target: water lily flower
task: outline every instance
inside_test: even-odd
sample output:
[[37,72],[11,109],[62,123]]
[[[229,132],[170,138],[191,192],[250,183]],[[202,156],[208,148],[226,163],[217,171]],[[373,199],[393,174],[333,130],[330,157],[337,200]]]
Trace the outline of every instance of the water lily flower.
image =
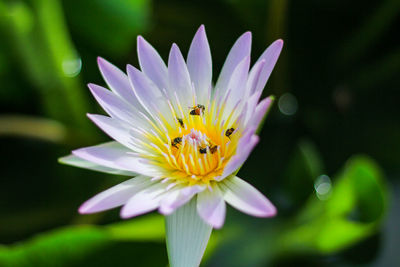
[[250,70],[251,32],[246,32],[237,40],[230,51],[215,85],[212,81],[212,65],[211,54],[204,26],[200,26],[190,46],[186,62],[177,45],[173,43],[169,56],[167,66],[153,47],[141,35],[137,39],[137,47],[140,69],[128,64],[126,74],[104,59],[98,57],[98,64],[102,75],[110,90],[94,84],[87,85],[97,101],[109,116],[88,114],[88,117],[115,141],[75,150],[70,155],[61,159],[64,163],[103,172],[134,177],[103,192],[86,201],[79,209],[80,213],[92,213],[123,206],[120,213],[122,218],[129,218],[155,210],[164,215],[171,215],[179,208],[192,200],[196,200],[195,207],[200,218],[208,225],[214,228],[220,228],[224,223],[226,208],[225,202],[245,213],[260,217],[268,217],[276,215],[276,209],[270,201],[251,185],[235,175],[260,139],[255,133],[260,123],[273,102],[273,96],[259,101],[264,87],[274,67],[283,45],[282,39],[271,44]]

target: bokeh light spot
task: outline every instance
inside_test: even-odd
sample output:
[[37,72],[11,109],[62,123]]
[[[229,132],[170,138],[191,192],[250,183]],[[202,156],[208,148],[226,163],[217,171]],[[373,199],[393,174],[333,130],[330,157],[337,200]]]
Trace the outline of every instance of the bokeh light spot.
[[285,93],[279,98],[278,105],[280,112],[284,114],[285,115],[290,116],[294,115],[297,111],[298,107],[298,103],[296,98],[293,94],[289,93]]
[[77,76],[80,72],[82,67],[82,63],[81,58],[75,58],[71,59],[65,59],[62,63],[62,68],[63,72],[66,77],[73,77]]
[[317,197],[321,200],[326,200],[330,197],[332,189],[332,186],[330,177],[326,175],[320,175],[316,180],[314,184],[314,186],[316,193]]

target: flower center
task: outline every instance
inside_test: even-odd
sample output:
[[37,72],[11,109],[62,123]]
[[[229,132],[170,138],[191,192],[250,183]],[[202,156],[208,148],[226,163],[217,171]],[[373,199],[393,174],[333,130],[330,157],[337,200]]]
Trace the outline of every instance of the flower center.
[[171,119],[169,123],[162,113],[158,114],[165,126],[164,131],[159,131],[159,136],[166,136],[167,140],[163,142],[162,138],[156,138],[157,135],[153,134],[148,135],[150,143],[148,148],[152,147],[159,156],[152,158],[154,164],[159,165],[163,170],[167,170],[163,177],[178,183],[207,184],[222,174],[225,166],[230,159],[235,153],[237,143],[243,130],[237,125],[239,120],[237,116],[223,116],[223,105],[218,105],[213,100],[210,105],[196,104],[188,109],[184,109],[180,103],[176,109],[170,103],[171,111],[174,117],[171,126]]
[[200,176],[205,176],[222,164],[223,158],[221,155],[220,145],[217,143],[204,132],[192,128],[189,132],[181,137],[174,137],[171,143],[172,149],[172,156],[176,159],[177,167],[193,178]]

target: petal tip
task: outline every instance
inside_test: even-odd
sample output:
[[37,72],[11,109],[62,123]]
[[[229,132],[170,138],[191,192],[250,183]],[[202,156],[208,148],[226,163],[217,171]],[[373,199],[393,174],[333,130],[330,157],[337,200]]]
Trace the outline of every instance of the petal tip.
[[83,203],[78,209],[79,214],[88,214],[90,213],[88,208],[86,204],[87,203]]

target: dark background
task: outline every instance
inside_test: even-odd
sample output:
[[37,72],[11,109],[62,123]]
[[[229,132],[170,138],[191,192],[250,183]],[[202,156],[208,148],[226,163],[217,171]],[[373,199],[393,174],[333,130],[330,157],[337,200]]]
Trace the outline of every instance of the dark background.
[[116,210],[88,216],[78,215],[77,209],[81,203],[96,193],[127,178],[102,174],[61,165],[56,159],[79,147],[92,145],[108,139],[86,119],[85,113],[102,112],[84,85],[90,82],[104,85],[96,64],[96,56],[102,56],[124,70],[127,63],[137,66],[135,37],[140,33],[156,48],[166,61],[172,41],[186,54],[195,31],[201,24],[205,25],[212,52],[215,81],[231,46],[239,35],[248,30],[253,33],[252,59],[253,63],[272,41],[282,37],[285,43],[281,56],[264,92],[264,97],[274,93],[276,101],[260,134],[261,141],[239,174],[267,195],[278,208],[278,217],[271,219],[260,219],[249,217],[229,208],[225,228],[214,232],[202,266],[400,266],[400,238],[400,125],[399,121],[400,53],[399,27],[400,0],[367,1],[321,0],[290,1],[286,0],[240,0],[194,1],[107,0],[77,1],[14,0],[0,2],[0,168],[0,266],[167,266],[167,259],[163,236],[163,218],[154,214],[122,222]]

